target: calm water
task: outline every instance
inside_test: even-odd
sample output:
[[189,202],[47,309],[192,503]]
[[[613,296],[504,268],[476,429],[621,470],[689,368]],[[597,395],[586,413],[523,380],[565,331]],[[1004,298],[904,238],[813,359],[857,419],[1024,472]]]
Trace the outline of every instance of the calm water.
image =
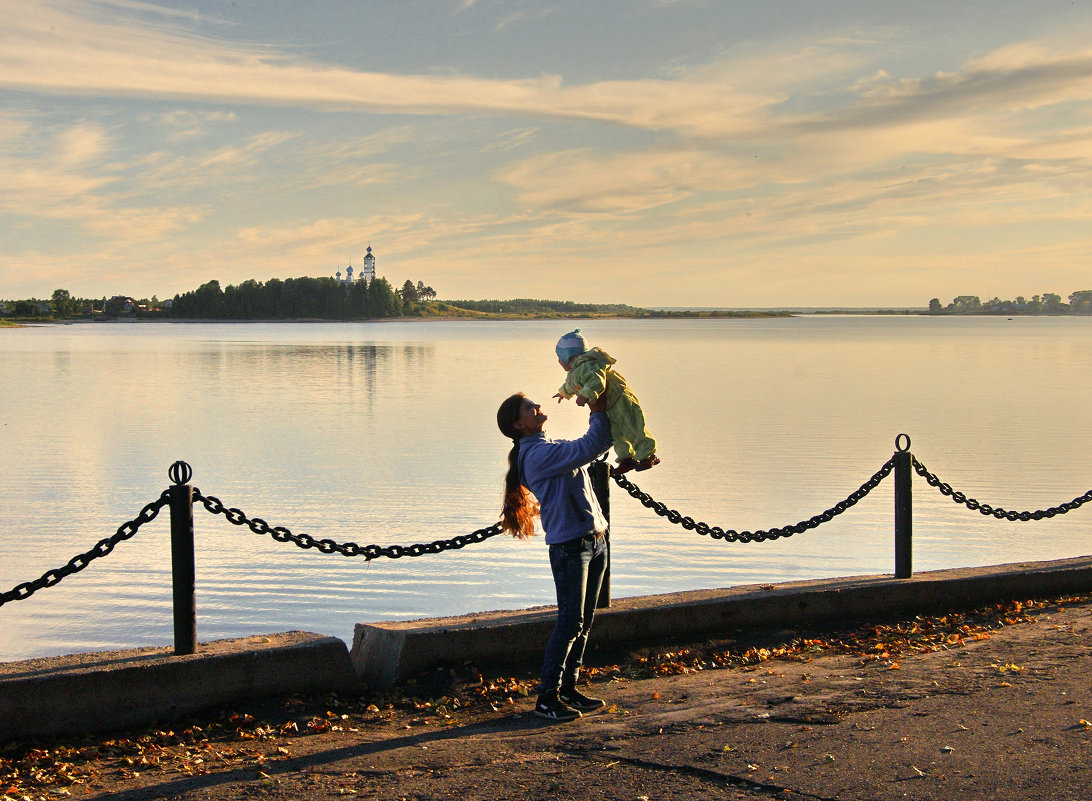
[[[496,521],[507,445],[495,427],[496,406],[519,388],[546,404],[563,379],[552,345],[572,325],[556,322],[358,323],[354,324],[155,324],[79,325],[0,330],[0,532],[0,590],[37,577],[110,535],[168,486],[167,467],[178,458],[191,463],[197,488],[274,525],[357,544],[412,544],[468,533]],[[740,530],[789,525],[826,509],[858,487],[890,457],[897,433],[909,433],[916,457],[943,479],[979,500],[1007,508],[1038,509],[1072,499],[1092,486],[1087,402],[1092,392],[1092,320],[1073,318],[801,317],[786,320],[585,321],[587,338],[611,352],[641,398],[664,463],[633,479],[653,496],[697,519]],[[253,534],[196,508],[198,633],[201,640],[300,629],[351,639],[354,623],[551,604],[552,590],[544,544],[501,538],[439,555],[371,562],[308,551]],[[767,544],[724,544],[668,524],[614,488],[614,596],[893,571],[893,484],[890,478],[855,508],[816,530]],[[166,511],[112,554],[32,598],[0,606],[0,659],[172,643],[169,523]],[[1042,522],[1003,523],[957,506],[915,477],[915,570],[1073,556],[1092,552],[1092,508]],[[568,403],[551,407],[547,433],[562,438],[583,432],[587,413]]]

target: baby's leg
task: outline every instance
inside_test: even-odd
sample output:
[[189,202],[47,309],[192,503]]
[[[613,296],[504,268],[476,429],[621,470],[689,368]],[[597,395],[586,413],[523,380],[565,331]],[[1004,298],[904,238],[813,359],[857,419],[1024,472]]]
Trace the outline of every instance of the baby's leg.
[[610,425],[612,440],[618,463],[622,463],[627,460],[633,460],[635,456],[634,448],[626,434],[623,420],[619,414],[619,404],[615,403],[606,410],[608,421]]
[[627,459],[635,459],[635,452],[631,443],[624,437],[615,437],[613,445],[619,464]]
[[612,434],[616,439],[625,438],[631,450],[631,454],[638,462],[655,455],[656,443],[647,430],[643,412],[632,393],[627,392],[614,405],[611,410],[616,414],[618,421],[617,426],[611,417]]

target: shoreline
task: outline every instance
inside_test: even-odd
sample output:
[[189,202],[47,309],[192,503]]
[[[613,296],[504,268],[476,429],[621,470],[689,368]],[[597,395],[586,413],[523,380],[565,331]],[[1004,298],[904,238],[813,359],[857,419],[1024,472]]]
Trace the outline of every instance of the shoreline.
[[[200,643],[195,654],[177,655],[167,646],[68,655],[0,663],[0,743],[19,735],[19,730],[4,731],[3,721],[20,721],[22,735],[49,736],[149,725],[225,704],[252,701],[263,696],[333,692],[338,693],[385,692],[468,664],[516,669],[536,663],[553,624],[552,606],[407,621],[357,624],[353,648],[334,636],[295,631]],[[1092,556],[1067,559],[928,571],[900,580],[888,574],[788,582],[620,599],[596,615],[594,645],[588,654],[589,664],[637,649],[747,637],[762,631],[810,631],[853,623],[946,614],[946,610],[972,609],[999,602],[1092,592]]]
[[806,317],[906,317],[1002,319],[1008,321],[1027,318],[1034,319],[1077,318],[1090,316],[1078,314],[932,314],[925,310],[911,309],[794,309],[745,311],[733,310],[670,311],[663,313],[634,314],[596,313],[511,315],[487,313],[450,315],[432,314],[417,316],[348,319],[300,318],[245,319],[241,318],[118,318],[96,319],[84,317],[60,320],[31,319],[7,320],[0,319],[0,330],[32,327],[109,324],[114,325],[183,324],[345,324],[455,322],[489,322],[617,320],[632,320],[646,322],[689,320],[779,320]]
[[[940,316],[917,310],[807,310],[736,311],[716,310],[688,312],[677,311],[636,315],[608,313],[511,315],[499,314],[435,315],[348,319],[308,318],[245,319],[239,318],[118,318],[100,319],[78,318],[62,320],[40,320],[0,321],[0,328],[20,328],[44,326],[115,324],[352,324],[426,322],[490,322],[614,320],[632,320],[646,322],[685,320],[776,320],[803,317],[836,317],[843,316],[898,317]],[[1041,317],[1075,316],[1071,315],[1037,315]],[[992,315],[957,315],[962,316],[996,316]]]
[[521,798],[599,798],[616,801],[644,798],[747,799],[762,797],[944,801],[1075,799],[1092,780],[1087,756],[1092,737],[1088,673],[1092,666],[1090,597],[1062,596],[897,622],[866,621],[853,630],[808,632],[787,651],[777,646],[779,631],[719,644],[635,652],[588,670],[581,687],[606,701],[606,708],[560,726],[532,716],[534,672],[479,673],[470,665],[385,696],[295,695],[236,703],[178,720],[170,727],[15,742],[0,747],[0,775],[11,798],[45,798],[71,794],[91,799],[177,798],[181,801],[229,801],[258,796],[272,800],[350,795],[365,798],[470,798],[487,801]]

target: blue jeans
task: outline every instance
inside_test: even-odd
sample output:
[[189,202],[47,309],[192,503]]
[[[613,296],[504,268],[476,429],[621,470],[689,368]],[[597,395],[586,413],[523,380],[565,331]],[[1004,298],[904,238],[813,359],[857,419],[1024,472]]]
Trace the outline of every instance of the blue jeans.
[[606,537],[589,535],[582,538],[550,545],[549,554],[556,591],[558,612],[557,621],[546,647],[542,671],[540,692],[545,693],[563,686],[573,686],[578,677],[603,580],[609,561],[609,549]]

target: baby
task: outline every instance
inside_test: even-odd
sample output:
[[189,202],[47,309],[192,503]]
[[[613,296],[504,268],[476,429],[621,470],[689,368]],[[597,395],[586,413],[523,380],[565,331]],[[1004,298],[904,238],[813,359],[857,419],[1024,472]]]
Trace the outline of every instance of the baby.
[[613,369],[615,360],[598,347],[588,349],[579,328],[561,337],[555,348],[561,366],[568,372],[565,383],[554,397],[560,401],[576,396],[578,405],[593,401],[606,394],[606,413],[609,421],[618,463],[614,470],[615,474],[633,470],[646,470],[661,462],[655,454],[656,443],[645,427],[645,418],[636,396],[628,387],[623,376]]

